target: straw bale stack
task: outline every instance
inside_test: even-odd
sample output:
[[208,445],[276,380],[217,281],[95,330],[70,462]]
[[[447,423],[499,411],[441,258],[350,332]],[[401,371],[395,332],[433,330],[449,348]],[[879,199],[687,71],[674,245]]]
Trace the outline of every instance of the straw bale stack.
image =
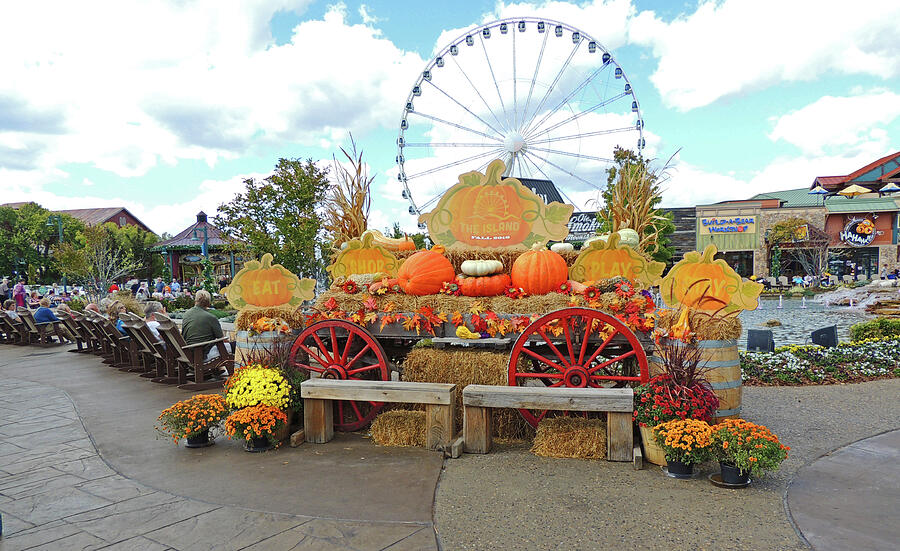
[[546,457],[588,459],[605,459],[607,455],[606,422],[600,419],[588,419],[572,416],[545,418],[539,423],[531,450],[536,455]]
[[[509,357],[508,352],[500,352],[469,350],[439,350],[431,348],[414,348],[408,355],[403,365],[402,380],[416,382],[447,383],[457,384],[456,426],[462,428],[462,389],[469,384],[476,384],[506,386]],[[515,409],[499,409],[494,412],[494,435],[499,439],[527,439],[533,435],[533,430]]]
[[[740,338],[742,331],[742,325],[737,315],[719,316],[710,316],[709,314],[692,308],[688,317],[690,328],[698,340],[728,340]],[[679,310],[659,310],[656,325],[661,330],[667,330],[677,322]]]
[[370,428],[372,439],[377,445],[386,446],[413,447],[424,447],[426,443],[426,415],[424,411],[415,411],[400,409],[394,409],[379,414],[372,423]]
[[239,311],[235,320],[236,329],[239,331],[245,331],[249,330],[254,322],[261,318],[278,318],[283,320],[293,329],[302,329],[304,326],[304,319],[302,309],[294,306],[260,307],[251,305],[243,308]]

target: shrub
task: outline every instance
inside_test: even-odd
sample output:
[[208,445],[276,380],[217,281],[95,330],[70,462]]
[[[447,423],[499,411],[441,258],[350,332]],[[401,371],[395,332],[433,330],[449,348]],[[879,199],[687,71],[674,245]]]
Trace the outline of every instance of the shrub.
[[713,435],[713,444],[712,448],[714,456],[717,460],[732,465],[745,472],[751,472],[756,476],[760,476],[766,471],[773,471],[777,469],[782,461],[787,458],[789,447],[782,445],[777,437],[767,427],[749,422],[742,419],[728,419],[712,427]]
[[676,419],[658,425],[653,428],[653,434],[657,443],[664,451],[667,459],[689,464],[702,463],[711,457],[711,450],[712,430],[707,422],[694,419]]
[[162,412],[158,419],[159,423],[156,427],[157,431],[172,438],[175,443],[182,439],[196,436],[218,425],[227,415],[226,399],[221,395],[217,394],[204,395],[199,394],[188,399],[178,402]]
[[82,312],[85,307],[84,301],[78,298],[72,298],[67,304],[71,310],[76,311]]
[[855,324],[850,329],[850,336],[852,341],[858,341],[888,337],[896,337],[900,336],[900,319],[893,319],[881,317],[876,319]]

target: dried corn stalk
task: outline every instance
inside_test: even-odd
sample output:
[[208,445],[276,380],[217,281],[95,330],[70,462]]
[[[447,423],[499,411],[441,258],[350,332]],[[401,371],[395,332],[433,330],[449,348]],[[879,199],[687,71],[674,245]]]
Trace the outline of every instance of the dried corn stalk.
[[660,231],[664,226],[660,223],[666,220],[655,207],[661,198],[661,189],[660,182],[668,165],[659,170],[649,168],[645,162],[629,163],[619,168],[614,181],[608,188],[607,200],[602,211],[602,217],[610,222],[609,230],[613,233],[621,229],[630,228],[636,231],[640,237],[639,245],[642,250],[652,255],[659,249]]
[[357,152],[356,144],[351,134],[352,154],[341,147],[341,151],[349,163],[349,169],[346,163],[340,163],[333,155],[334,180],[326,193],[325,202],[324,228],[331,234],[334,250],[339,251],[342,244],[361,235],[366,229],[371,200],[370,188],[375,176],[370,177],[361,152]]

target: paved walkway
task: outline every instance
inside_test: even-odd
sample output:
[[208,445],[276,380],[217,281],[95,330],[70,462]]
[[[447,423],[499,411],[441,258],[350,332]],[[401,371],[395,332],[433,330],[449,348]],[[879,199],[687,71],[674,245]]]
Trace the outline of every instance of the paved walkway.
[[[438,453],[417,449],[379,448],[360,435],[340,435],[330,444],[285,448],[263,454],[245,454],[237,443],[220,438],[212,448],[189,450],[155,437],[153,426],[157,413],[189,393],[107,367],[95,357],[62,350],[0,345],[0,508],[5,523],[0,551],[19,549],[437,549],[436,533],[443,549],[706,549],[801,550],[807,548],[785,511],[784,498],[793,479],[789,500],[796,523],[814,546],[830,550],[828,536],[818,539],[802,514],[801,491],[816,499],[831,489],[803,484],[808,472],[816,481],[817,457],[853,443],[821,460],[883,448],[884,441],[853,442],[898,426],[900,379],[853,385],[822,387],[745,388],[745,417],[770,426],[793,450],[781,469],[744,490],[720,490],[704,479],[715,466],[702,466],[703,477],[688,481],[671,480],[652,467],[634,472],[628,464],[537,458],[521,445],[500,445],[493,454],[443,461]],[[857,549],[878,548],[878,542],[847,531],[847,540]],[[896,494],[881,493],[881,511],[897,511]],[[861,464],[855,455],[849,469]]]
[[900,544],[900,524],[897,519],[900,512],[900,431],[892,431],[880,435],[864,439],[826,455],[800,470],[788,490],[787,502],[794,521],[808,542],[817,550],[895,550]]
[[[247,454],[234,442],[220,439],[214,447],[192,451],[154,438],[152,426],[159,409],[155,402],[170,403],[189,394],[108,368],[95,357],[54,350],[0,346],[0,511],[4,519],[0,551],[31,549],[197,550],[204,549],[254,550],[323,549],[409,550],[437,548],[431,521],[431,502],[441,460],[437,454],[412,450],[431,459],[426,492],[397,488],[380,498],[378,475],[385,471],[390,481],[422,471],[423,461],[409,457],[400,462],[367,443],[345,438],[333,445],[305,446],[261,454]],[[44,383],[16,377],[51,378],[79,393],[78,410],[67,392]],[[355,450],[355,469],[334,469],[348,449]],[[332,462],[328,471],[301,456],[318,454]],[[325,503],[324,514],[285,514],[278,511],[314,511]],[[405,513],[406,521],[381,522],[370,519],[394,516]],[[360,447],[376,459],[370,467],[359,454]],[[357,485],[348,502],[339,491]],[[357,475],[372,475],[372,483],[360,484]],[[174,491],[166,491],[146,480],[163,483]],[[252,503],[263,507],[238,507],[231,503]],[[413,511],[417,502],[424,502],[424,512]],[[337,516],[342,503],[349,514]],[[126,402],[112,397],[122,391]],[[395,507],[394,499],[408,501]],[[370,515],[361,515],[359,509],[368,509]],[[287,486],[281,494],[272,489]],[[141,394],[124,392],[131,387]],[[110,424],[123,428],[109,431]]]

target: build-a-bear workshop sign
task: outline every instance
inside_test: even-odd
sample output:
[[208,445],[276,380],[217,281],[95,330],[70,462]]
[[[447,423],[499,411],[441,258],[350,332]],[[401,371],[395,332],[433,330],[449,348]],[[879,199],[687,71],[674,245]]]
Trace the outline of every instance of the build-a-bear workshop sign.
[[294,306],[304,301],[313,299],[315,295],[316,280],[307,278],[301,279],[279,264],[272,264],[273,256],[266,252],[259,261],[254,260],[247,262],[244,266],[235,276],[232,282],[226,289],[226,295],[230,304],[235,308],[239,309],[251,306],[261,307]]
[[465,245],[485,248],[500,247],[516,247],[527,248],[536,243],[544,245],[549,241],[562,241],[568,234],[567,223],[575,207],[557,202],[546,204],[537,195],[514,178],[501,179],[506,168],[503,160],[494,160],[488,166],[484,174],[474,171],[459,175],[459,182],[444,193],[434,210],[420,216],[419,221],[427,224],[429,234],[435,243],[448,247]]

